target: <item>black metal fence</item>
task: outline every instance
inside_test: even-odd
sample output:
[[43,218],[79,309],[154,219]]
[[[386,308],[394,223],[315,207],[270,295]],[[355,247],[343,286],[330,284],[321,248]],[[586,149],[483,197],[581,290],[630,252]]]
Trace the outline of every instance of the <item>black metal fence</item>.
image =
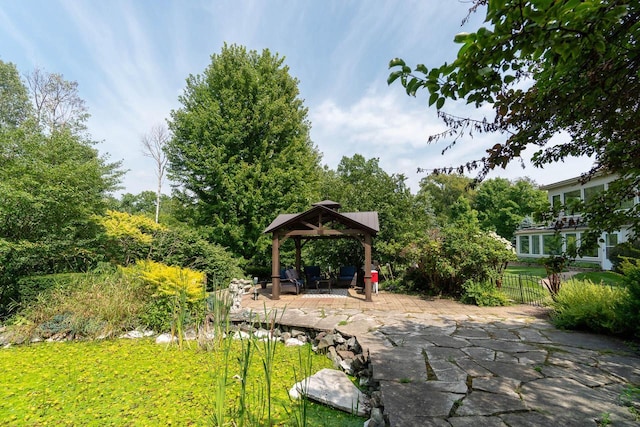
[[501,289],[513,302],[521,304],[527,304],[537,306],[547,305],[550,300],[550,296],[549,292],[542,282],[542,277],[526,274],[521,274],[517,275],[511,274],[504,274],[502,280]]

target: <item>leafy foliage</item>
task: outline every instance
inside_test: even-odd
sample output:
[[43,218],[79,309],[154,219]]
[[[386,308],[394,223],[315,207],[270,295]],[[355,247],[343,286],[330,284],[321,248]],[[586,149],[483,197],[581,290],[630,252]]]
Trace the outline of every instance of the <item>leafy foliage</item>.
[[637,339],[640,339],[640,261],[628,259],[621,264],[621,269],[624,274],[623,282],[626,287],[628,296],[621,308],[623,318],[630,335]]
[[0,60],[0,129],[16,128],[30,116],[31,110],[29,99],[28,92],[21,79],[18,71],[15,65],[11,63],[7,63]]
[[420,201],[431,208],[432,212],[436,215],[440,226],[444,226],[449,223],[452,217],[452,206],[462,198],[467,200],[471,204],[475,198],[476,191],[473,187],[473,180],[462,175],[456,174],[432,174],[420,180],[420,187],[416,197]]
[[557,327],[571,329],[584,329],[604,333],[621,333],[625,330],[624,321],[620,310],[628,296],[626,288],[605,286],[588,281],[579,281],[571,280],[564,284],[554,299],[552,321]]
[[519,179],[514,182],[500,178],[494,178],[482,182],[476,193],[473,206],[478,212],[478,217],[482,229],[495,231],[499,235],[509,240],[513,239],[513,234],[525,217],[534,216],[539,212],[543,212],[549,205],[546,192],[538,189],[534,183],[527,179]]
[[185,294],[186,301],[191,303],[201,301],[204,297],[204,290],[205,274],[190,269],[166,265],[151,261],[138,261],[135,266],[124,268],[124,271],[139,277],[146,283],[152,285],[155,289],[154,294],[161,296],[175,297]]
[[213,241],[231,249],[234,254],[253,260],[257,265],[266,263],[270,241],[262,232],[277,213],[301,211],[316,201],[320,168],[319,164],[320,156],[310,140],[307,111],[298,95],[297,80],[290,76],[282,58],[266,50],[259,54],[235,45],[225,45],[220,54],[211,55],[211,63],[202,74],[189,76],[183,95],[179,99],[182,105],[180,109],[172,111],[170,125],[174,138],[166,145],[169,162],[169,177],[185,190],[179,193],[183,203],[191,208],[189,216],[193,225],[211,225]]
[[[60,122],[47,130],[40,123],[40,110],[29,105],[29,92],[20,79],[14,65],[0,62],[0,89],[2,93],[2,105],[0,109],[0,267],[0,318],[9,313],[9,305],[17,307],[23,298],[17,280],[28,275],[85,270],[93,266],[100,258],[96,240],[98,229],[93,218],[104,211],[104,197],[115,188],[122,174],[119,163],[110,163],[98,153],[86,135],[80,135],[76,126],[66,126]],[[43,108],[54,108],[57,114],[63,110],[69,112],[64,100],[57,99],[56,106],[42,104]],[[73,96],[77,98],[77,83],[63,81],[60,75],[56,82],[72,88]],[[84,111],[77,119],[82,122],[87,117]],[[44,98],[31,98],[35,105]]]
[[223,283],[232,278],[244,277],[241,268],[242,262],[222,247],[206,239],[207,229],[202,228],[198,229],[186,226],[175,221],[169,226],[158,224],[148,215],[132,215],[124,212],[108,211],[105,216],[98,218],[98,222],[105,228],[103,246],[107,256],[113,263],[126,266],[140,260],[151,260],[169,265],[174,265],[198,270],[206,273],[208,279]]
[[608,256],[613,265],[613,270],[620,272],[621,270],[621,265],[625,259],[640,259],[640,239],[633,240],[621,243],[610,249]]
[[460,296],[463,290],[462,286],[466,281],[471,280],[478,282],[495,281],[505,269],[508,262],[517,259],[510,244],[497,236],[480,231],[476,224],[471,223],[465,224],[461,222],[440,230],[433,229],[410,245],[405,248],[404,253],[407,263],[414,266],[405,273],[405,281],[411,281],[413,289],[437,294],[441,293],[454,296]]
[[[410,96],[425,88],[429,94],[429,105],[434,105],[449,129],[429,139],[435,140],[453,137],[450,147],[474,132],[494,132],[506,136],[504,141],[487,148],[487,155],[459,167],[458,171],[480,169],[481,178],[491,169],[505,166],[528,149],[534,149],[533,162],[538,166],[562,160],[570,156],[590,155],[595,163],[585,178],[599,171],[618,174],[619,178],[608,190],[586,207],[586,218],[594,231],[619,229],[622,224],[631,223],[635,233],[640,227],[640,206],[627,210],[617,210],[621,203],[637,192],[640,176],[640,120],[638,104],[640,96],[640,3],[634,0],[617,0],[601,2],[566,1],[474,0],[471,11],[486,5],[486,26],[469,33],[460,33],[453,40],[461,45],[455,60],[432,68],[419,64],[413,69],[400,59],[391,60],[388,82],[400,81]],[[454,117],[441,110],[447,101],[464,100],[479,107],[488,105],[493,108],[494,118]],[[566,132],[571,139],[558,144],[550,143],[551,137]]]
[[[365,211],[377,211],[380,224],[380,231],[376,237],[371,258],[383,264],[399,262],[398,252],[412,240],[416,229],[422,229],[433,225],[433,219],[427,207],[414,197],[407,186],[403,175],[389,175],[379,165],[379,159],[375,158],[367,159],[358,153],[350,157],[342,157],[336,171],[324,170],[321,188],[322,198],[340,202],[342,212]],[[334,270],[343,265],[363,266],[364,256],[362,245],[358,240],[339,239],[328,241],[315,241],[306,247],[305,259],[312,265],[331,266]]]
[[162,231],[166,231],[168,229],[162,225],[158,224],[152,219],[142,215],[131,215],[126,213],[109,210],[105,215],[97,218],[98,223],[104,227],[105,232],[107,256],[114,262],[121,265],[126,265],[137,260],[147,258],[151,253],[155,236]]
[[171,328],[172,336],[177,336],[180,348],[183,344],[184,332],[187,324],[193,324],[199,311],[202,315],[202,310],[198,310],[198,304],[204,300],[206,275],[200,272],[185,268],[170,266],[148,260],[146,261],[137,261],[135,266],[123,268],[125,274],[141,279],[144,283],[151,286],[153,299],[150,303],[152,307],[152,312],[164,309],[169,309],[168,315],[156,317],[154,312],[154,318],[161,320],[161,325],[146,325],[150,327],[164,326],[167,319],[171,319]]
[[463,285],[463,292],[460,301],[466,304],[471,304],[479,306],[504,306],[509,305],[508,297],[490,281],[478,282],[472,280],[468,280]]
[[79,273],[60,275],[47,278],[46,289],[29,299],[26,308],[19,312],[14,321],[22,320],[27,328],[21,333],[27,337],[33,335],[46,339],[55,333],[64,333],[76,338],[106,336],[135,328],[140,326],[139,316],[144,312],[145,304],[150,296],[145,288],[112,271],[92,273]]

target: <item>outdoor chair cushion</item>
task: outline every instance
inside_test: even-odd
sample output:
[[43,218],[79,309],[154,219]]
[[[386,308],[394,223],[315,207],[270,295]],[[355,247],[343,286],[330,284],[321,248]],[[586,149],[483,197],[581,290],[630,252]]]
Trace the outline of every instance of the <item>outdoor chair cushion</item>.
[[341,266],[339,270],[338,280],[343,281],[351,281],[355,275],[356,273],[356,267],[354,266]]
[[321,278],[321,270],[319,266],[306,266],[304,269],[306,280],[307,286],[309,286],[309,284],[313,284],[315,282],[319,281]]

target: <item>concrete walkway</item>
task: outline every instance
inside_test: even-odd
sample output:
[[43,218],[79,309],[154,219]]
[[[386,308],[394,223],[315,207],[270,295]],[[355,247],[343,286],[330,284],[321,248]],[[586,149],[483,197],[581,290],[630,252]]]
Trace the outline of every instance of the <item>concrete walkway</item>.
[[279,301],[272,301],[266,289],[257,301],[246,295],[242,306],[257,311],[277,309],[282,324],[319,329],[336,329],[342,333],[356,336],[361,345],[370,352],[374,378],[380,382],[386,414],[392,426],[600,426],[638,426],[634,413],[640,412],[640,401],[630,402],[625,391],[630,383],[640,387],[640,355],[621,341],[599,335],[557,330],[549,323],[545,309],[527,306],[484,308],[464,305],[448,300],[430,300],[418,297],[383,293],[373,296],[373,302],[366,303],[363,296],[350,291],[348,298],[317,297],[313,298],[284,294]]

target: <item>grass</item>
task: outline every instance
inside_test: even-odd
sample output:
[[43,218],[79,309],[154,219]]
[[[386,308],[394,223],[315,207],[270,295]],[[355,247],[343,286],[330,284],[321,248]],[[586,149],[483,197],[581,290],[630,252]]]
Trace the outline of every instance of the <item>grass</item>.
[[[229,370],[229,382],[226,386],[227,419],[231,420],[241,394],[242,381],[234,379],[234,375],[242,375],[245,368],[247,397],[252,402],[259,402],[263,380],[262,366],[258,361],[245,365],[239,362],[243,350],[241,341],[233,341],[227,358],[222,351],[203,351],[194,345],[180,350],[174,346],[166,347],[147,339],[135,340],[122,339],[89,342],[43,343],[26,346],[17,346],[0,350],[0,383],[5,384],[0,390],[0,417],[5,425],[179,425],[202,426],[213,425],[216,383],[225,368]],[[272,420],[274,425],[294,425],[289,414],[298,402],[290,402],[287,391],[296,382],[296,372],[300,374],[300,348],[279,347],[271,375],[272,389]],[[361,426],[364,420],[320,405],[306,403],[307,426]],[[313,355],[313,372],[331,366],[331,361],[323,356]]]
[[575,275],[574,279],[578,280],[587,281],[587,280],[593,282],[597,284],[599,283],[612,286],[618,286],[622,285],[623,281],[623,277],[621,274],[610,271],[595,271],[593,272],[582,272]]
[[533,267],[531,266],[508,266],[504,273],[517,275],[521,274],[526,275],[530,275],[542,278],[546,277],[547,275],[545,268],[540,266]]

